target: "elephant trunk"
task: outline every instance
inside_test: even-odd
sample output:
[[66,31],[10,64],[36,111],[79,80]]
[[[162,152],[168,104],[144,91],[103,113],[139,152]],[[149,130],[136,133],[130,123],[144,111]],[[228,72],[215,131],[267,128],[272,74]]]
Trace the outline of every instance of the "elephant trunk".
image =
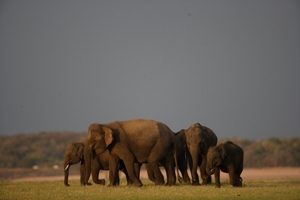
[[69,172],[70,164],[68,161],[65,161],[64,166],[64,185],[66,186],[70,186],[68,183]]
[[193,150],[191,155],[192,159],[192,184],[195,185],[199,185],[199,177],[197,171],[198,166],[199,162],[199,155],[197,149],[196,149],[194,150]]

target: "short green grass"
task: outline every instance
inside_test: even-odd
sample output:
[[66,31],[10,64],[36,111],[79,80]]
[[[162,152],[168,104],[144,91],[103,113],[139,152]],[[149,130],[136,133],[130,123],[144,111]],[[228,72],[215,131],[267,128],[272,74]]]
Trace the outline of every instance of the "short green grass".
[[64,199],[77,200],[81,200],[85,199],[94,200],[106,199],[110,200],[122,199],[127,200],[132,199],[155,200],[153,199],[180,200],[195,199],[199,200],[212,199],[226,199],[230,200],[235,199],[247,199],[251,200],[270,199],[274,200],[289,199],[300,200],[300,180],[280,180],[252,181],[246,182],[243,188],[234,188],[227,183],[223,183],[222,188],[215,188],[214,185],[204,186],[190,186],[186,185],[166,186],[155,186],[146,180],[143,180],[144,186],[139,188],[126,186],[123,182],[120,187],[111,187],[95,185],[89,186],[80,186],[78,181],[70,181],[71,187],[65,187],[62,181],[26,182],[4,182],[0,183],[0,200],[11,200],[15,199],[30,200],[34,199],[45,200],[51,199],[60,200]]

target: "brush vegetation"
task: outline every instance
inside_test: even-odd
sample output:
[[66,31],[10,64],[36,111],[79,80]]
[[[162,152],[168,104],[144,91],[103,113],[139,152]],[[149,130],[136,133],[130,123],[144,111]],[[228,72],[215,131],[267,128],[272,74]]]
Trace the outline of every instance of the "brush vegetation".
[[[85,137],[86,134],[82,133],[66,132],[41,132],[43,133],[31,134],[21,134],[10,136],[0,136],[0,168],[30,168],[35,165],[44,166],[62,165],[64,157],[64,152],[68,143],[82,141]],[[229,139],[241,146],[244,150],[245,159],[244,164],[245,167],[269,167],[292,166],[300,166],[300,138],[274,138],[262,140],[252,140],[236,138],[231,138]],[[228,139],[220,139],[220,142],[227,140]]]

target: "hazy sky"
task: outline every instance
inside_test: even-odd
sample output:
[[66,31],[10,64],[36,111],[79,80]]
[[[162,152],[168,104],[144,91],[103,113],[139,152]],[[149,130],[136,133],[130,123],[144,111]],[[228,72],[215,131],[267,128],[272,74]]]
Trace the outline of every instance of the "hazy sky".
[[159,0],[155,1],[103,0],[96,1],[88,0],[77,1],[53,0],[49,1],[37,0],[0,0],[0,134],[11,134],[23,132],[56,131],[85,131],[90,122],[106,122],[136,118],[151,118],[167,123],[174,132],[198,121],[213,129],[219,137],[229,137],[234,136],[250,138],[287,137],[300,135],[300,1],[296,0],[223,0],[191,1]]

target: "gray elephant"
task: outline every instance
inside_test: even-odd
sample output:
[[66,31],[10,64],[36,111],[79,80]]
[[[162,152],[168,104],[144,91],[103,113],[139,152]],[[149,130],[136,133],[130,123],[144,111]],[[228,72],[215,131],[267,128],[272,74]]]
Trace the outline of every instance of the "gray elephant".
[[[146,163],[148,175],[151,180],[155,180],[155,184],[158,185],[164,184],[164,178],[159,168],[159,164],[165,167],[167,175],[167,184],[174,185],[176,181],[174,162],[174,134],[167,125],[153,120],[135,119],[137,120],[117,121],[107,124],[91,123],[88,129],[88,145],[86,145],[84,153],[86,160],[86,165],[92,165],[91,164],[91,151],[95,151],[97,155],[100,154],[106,150],[108,150],[111,156],[109,161],[110,179],[110,184],[113,185],[113,181],[118,172],[118,165],[121,159],[123,161],[128,173],[128,175],[134,186],[143,186],[134,168],[135,163],[141,164]],[[87,166],[85,176],[85,182],[88,182],[91,167]]]
[[[82,142],[76,142],[78,143],[73,143],[69,144],[67,148],[65,153],[64,168],[64,182],[65,186],[69,186],[68,180],[69,172],[70,167],[75,164],[80,163],[80,181],[81,185],[91,185],[89,182],[84,183],[85,173],[84,147],[86,145]],[[91,167],[92,179],[94,183],[98,184],[105,185],[105,179],[99,179],[99,174],[100,170],[108,170],[109,168],[109,158],[110,156],[108,151],[104,151],[104,152],[98,155],[95,154],[95,152],[92,152]],[[122,162],[119,167],[125,174],[128,182],[131,183],[128,179],[127,173]],[[115,180],[114,179],[115,184],[119,184],[119,176],[117,176]]]
[[207,164],[206,169],[208,174],[215,174],[215,178],[216,186],[219,187],[221,186],[220,181],[220,170],[225,173],[229,173],[230,183],[232,185],[241,187],[242,185],[242,180],[241,176],[240,176],[243,170],[243,162],[244,156],[243,149],[237,145],[230,141],[227,141],[227,142],[220,144],[217,146],[209,148],[207,156]]
[[198,167],[200,167],[200,171],[201,177],[203,184],[207,184],[211,183],[211,177],[210,175],[206,173],[206,157],[208,149],[208,148],[216,145],[218,140],[217,137],[213,131],[209,128],[204,126],[199,123],[193,123],[188,129],[184,130],[183,130],[186,141],[187,147],[187,156],[189,163],[191,171],[192,179],[192,184],[194,185],[198,185],[199,183],[199,177],[197,171]]

